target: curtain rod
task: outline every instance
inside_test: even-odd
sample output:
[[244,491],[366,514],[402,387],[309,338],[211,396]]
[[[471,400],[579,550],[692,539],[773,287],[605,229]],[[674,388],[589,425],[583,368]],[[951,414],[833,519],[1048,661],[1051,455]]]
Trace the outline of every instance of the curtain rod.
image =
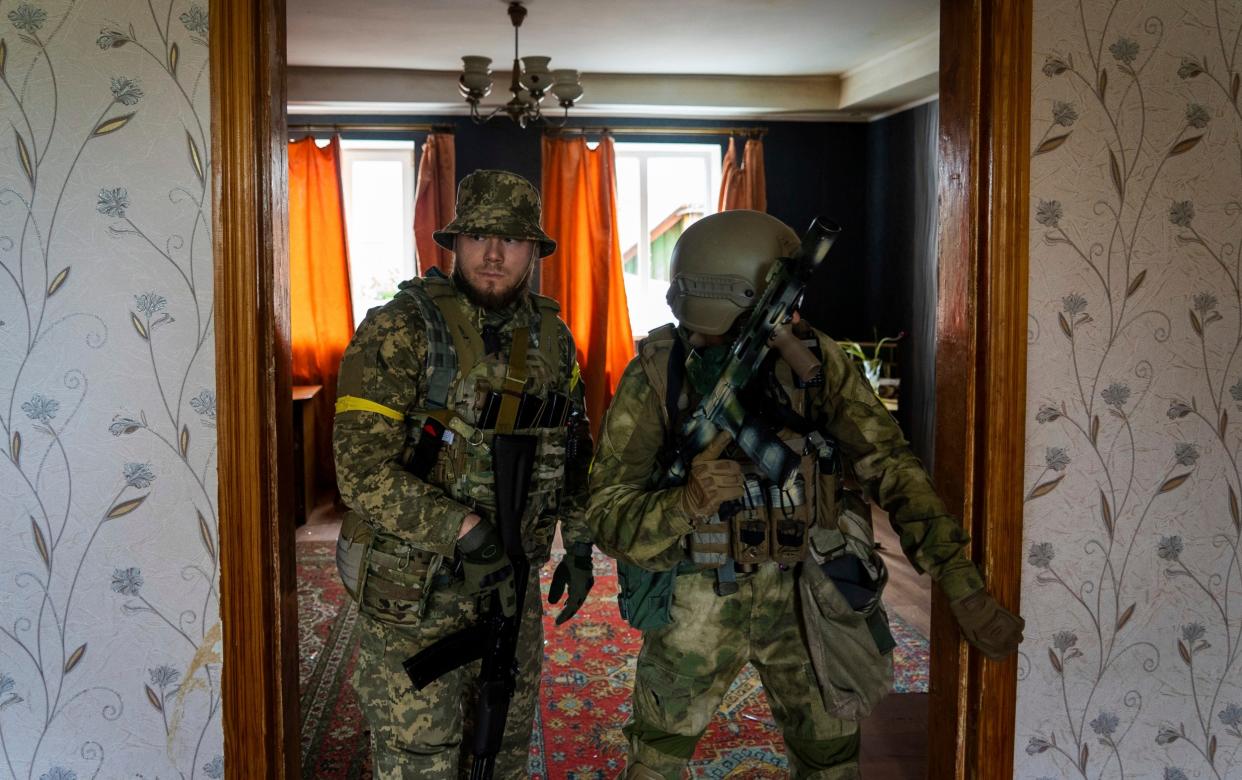
[[[717,135],[763,137],[767,132],[767,128],[715,127],[685,127],[669,126],[629,127],[581,127],[545,128],[548,134],[567,133],[608,133],[614,135]],[[336,124],[288,123],[287,132],[320,133],[361,132],[433,132],[454,133],[455,126],[446,124],[409,123],[373,124],[340,123]]]
[[767,132],[767,128],[713,127],[678,127],[674,126],[662,127],[655,126],[641,127],[626,126],[616,127],[580,127],[549,128],[545,131],[549,134],[566,133],[605,133],[613,135],[737,135],[762,138]]
[[429,132],[436,132],[452,134],[455,130],[454,126],[446,124],[355,124],[351,123],[331,124],[299,123],[288,123],[287,128],[289,133],[301,132],[308,133],[370,132],[395,132],[400,133]]

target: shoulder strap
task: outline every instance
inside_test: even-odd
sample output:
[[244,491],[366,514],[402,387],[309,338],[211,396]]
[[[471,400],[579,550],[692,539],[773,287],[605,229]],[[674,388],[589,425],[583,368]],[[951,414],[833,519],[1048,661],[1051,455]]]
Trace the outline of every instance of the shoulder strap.
[[553,314],[558,314],[561,309],[559,302],[554,298],[531,292],[530,296],[541,311],[551,312]]
[[427,277],[401,289],[416,301],[423,320],[424,331],[428,344],[427,360],[428,378],[427,404],[434,409],[446,408],[451,387],[457,372],[458,360],[453,337],[439,306],[434,303],[434,292],[448,285],[445,280],[435,277]]
[[[554,366],[563,362],[558,352],[560,344],[559,331],[562,324],[558,316],[561,309],[559,304],[554,298],[532,293],[531,297],[537,306],[540,318],[540,325],[536,345],[547,365]],[[562,366],[564,379],[567,385],[571,380],[576,364],[575,350],[571,347],[566,352]],[[572,336],[569,343],[572,345]]]
[[456,354],[457,365],[462,375],[467,374],[486,353],[481,335],[467,317],[457,293],[448,279],[425,279],[423,288],[439,313],[451,340],[452,346]]
[[677,407],[681,392],[682,379],[684,375],[684,347],[677,336],[675,325],[667,324],[652,331],[639,345],[639,360],[649,383],[659,397],[666,431],[671,431],[676,423]]
[[672,445],[677,434],[676,427],[679,421],[679,405],[685,372],[685,348],[681,339],[675,339],[669,353],[666,375],[668,379],[665,392],[665,414],[668,425],[666,429],[666,442]]

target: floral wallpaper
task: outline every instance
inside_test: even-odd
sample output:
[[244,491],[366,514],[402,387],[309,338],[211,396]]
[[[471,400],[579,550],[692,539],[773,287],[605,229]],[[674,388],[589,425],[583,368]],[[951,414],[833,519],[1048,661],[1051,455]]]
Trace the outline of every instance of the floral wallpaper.
[[0,531],[0,778],[83,780],[90,778],[221,778],[224,772],[222,751],[211,231],[207,8],[202,0],[29,1],[0,3]]
[[1022,611],[1029,625],[1019,664],[1016,776],[1024,778],[1222,778],[1242,776],[1242,519],[1240,515],[1242,411],[1242,4],[1228,0],[1036,0],[1032,74],[1031,253],[1025,527]]

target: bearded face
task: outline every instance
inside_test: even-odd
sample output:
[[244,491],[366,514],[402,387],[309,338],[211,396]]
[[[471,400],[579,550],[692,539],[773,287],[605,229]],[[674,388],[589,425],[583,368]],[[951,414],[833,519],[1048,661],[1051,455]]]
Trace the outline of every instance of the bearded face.
[[537,247],[535,241],[477,234],[460,234],[455,239],[455,263],[453,277],[458,286],[473,303],[487,309],[502,309],[528,292]]

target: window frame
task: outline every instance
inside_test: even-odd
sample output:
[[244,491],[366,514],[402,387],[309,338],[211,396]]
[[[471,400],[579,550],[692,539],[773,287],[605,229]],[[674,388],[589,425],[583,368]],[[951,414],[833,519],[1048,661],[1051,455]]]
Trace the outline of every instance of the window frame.
[[414,212],[416,196],[417,176],[416,143],[412,140],[382,140],[342,139],[340,164],[342,194],[349,258],[351,313],[356,327],[366,315],[366,311],[358,311],[353,302],[363,300],[359,289],[360,275],[354,273],[354,256],[350,225],[352,209],[353,163],[369,161],[391,161],[402,163],[402,220],[404,224],[402,235],[402,264],[400,278],[407,279],[417,276],[417,262],[414,229]]
[[[638,160],[639,184],[639,229],[637,245],[637,275],[627,274],[622,267],[624,281],[634,276],[636,292],[645,299],[652,295],[651,258],[648,183],[648,163],[651,159],[701,157],[704,161],[708,199],[704,206],[704,216],[716,213],[721,183],[723,150],[719,142],[668,141],[664,142],[615,142],[614,155],[618,168],[613,175],[619,182],[619,164],[621,159],[634,159]],[[642,338],[649,332],[640,327],[630,313],[631,328],[635,339]],[[660,298],[664,298],[664,290],[659,290]]]

